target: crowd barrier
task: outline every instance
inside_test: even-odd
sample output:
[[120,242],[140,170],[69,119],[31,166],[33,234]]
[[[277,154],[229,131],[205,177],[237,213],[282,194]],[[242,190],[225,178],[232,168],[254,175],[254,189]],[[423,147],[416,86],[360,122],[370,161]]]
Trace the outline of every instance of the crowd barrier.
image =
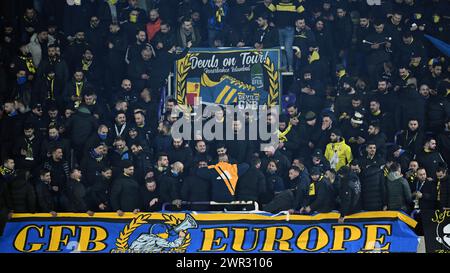
[[338,223],[339,214],[334,212],[314,215],[292,215],[287,212],[283,212],[276,215],[260,211],[250,211],[238,213],[181,211],[182,212],[129,213],[119,216],[115,213],[96,213],[93,217],[83,213],[60,213],[54,218],[49,213],[27,214],[14,214],[7,224],[3,235],[0,239],[0,253],[7,253],[314,253],[411,252],[417,252],[418,238],[412,229],[417,223],[407,215],[393,211],[357,213],[347,217],[342,225]]

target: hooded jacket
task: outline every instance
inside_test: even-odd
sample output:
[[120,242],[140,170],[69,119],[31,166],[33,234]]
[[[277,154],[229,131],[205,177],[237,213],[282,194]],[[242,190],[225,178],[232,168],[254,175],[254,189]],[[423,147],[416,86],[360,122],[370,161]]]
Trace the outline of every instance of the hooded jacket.
[[[42,51],[40,43],[38,39],[38,33],[34,33],[30,39],[30,43],[26,44],[29,51],[32,55],[34,66],[38,67],[42,59]],[[49,35],[48,36],[47,46],[52,44],[55,43],[55,39],[53,36]]]
[[342,167],[350,163],[351,162],[353,158],[351,148],[346,144],[344,139],[343,138],[340,142],[332,143],[327,144],[325,152],[325,157],[330,163],[331,168],[336,170],[337,171]]
[[407,181],[401,176],[397,176],[394,172],[390,172],[386,179],[386,198],[388,210],[401,210],[407,212],[408,208],[412,201],[410,188]]

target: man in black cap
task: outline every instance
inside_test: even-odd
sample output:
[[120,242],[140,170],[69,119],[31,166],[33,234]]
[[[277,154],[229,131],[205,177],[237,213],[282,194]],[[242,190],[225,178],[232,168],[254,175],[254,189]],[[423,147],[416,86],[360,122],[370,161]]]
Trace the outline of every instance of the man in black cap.
[[330,165],[328,161],[324,156],[321,149],[315,149],[312,154],[311,156],[311,160],[307,161],[306,164],[307,169],[310,170],[313,168],[319,168],[322,173],[324,173],[328,170],[330,170]]
[[42,104],[38,103],[34,103],[31,108],[32,110],[33,111],[29,112],[27,117],[25,120],[26,123],[30,123],[36,130],[36,134],[40,136],[41,137],[45,135],[47,130],[47,125],[45,120],[44,111]]
[[300,141],[299,150],[299,155],[302,157],[307,158],[309,157],[317,142],[318,136],[320,133],[320,125],[317,121],[316,114],[310,111],[305,114],[305,122],[299,125],[299,143]]
[[319,168],[313,167],[310,172],[311,181],[303,204],[299,212],[309,214],[314,212],[323,213],[330,212],[333,208],[334,200],[330,182],[324,177]]
[[350,120],[344,120],[341,128],[344,135],[344,137],[347,141],[352,150],[356,152],[359,151],[360,146],[366,142],[367,136],[366,127],[363,118],[364,118],[362,114],[356,111]]
[[118,216],[123,216],[123,212],[131,212],[135,213],[139,212],[139,190],[140,192],[139,184],[135,181],[133,177],[134,173],[134,167],[131,161],[127,160],[124,160],[121,165],[123,172],[113,183],[111,191],[111,202],[112,210],[117,212]]
[[410,163],[412,157],[411,156],[406,150],[402,149],[399,145],[395,144],[389,148],[389,151],[387,157],[387,161],[392,160],[397,163],[400,164],[402,172],[403,173],[407,171],[409,167],[409,161]]

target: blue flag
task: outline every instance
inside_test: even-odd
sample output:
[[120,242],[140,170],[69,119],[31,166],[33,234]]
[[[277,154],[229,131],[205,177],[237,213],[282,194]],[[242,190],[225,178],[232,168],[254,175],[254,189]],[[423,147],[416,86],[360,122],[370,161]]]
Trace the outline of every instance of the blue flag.
[[448,57],[450,56],[450,45],[440,40],[429,35],[425,34],[424,36],[436,47],[443,53]]

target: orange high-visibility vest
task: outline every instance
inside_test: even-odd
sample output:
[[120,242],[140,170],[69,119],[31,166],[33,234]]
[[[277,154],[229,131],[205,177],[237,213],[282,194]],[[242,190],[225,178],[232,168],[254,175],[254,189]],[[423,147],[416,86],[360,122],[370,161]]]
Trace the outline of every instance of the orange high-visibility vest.
[[208,170],[214,168],[226,185],[231,195],[235,195],[237,180],[238,182],[238,168],[237,164],[232,164],[224,162],[220,162],[217,164],[208,166]]

